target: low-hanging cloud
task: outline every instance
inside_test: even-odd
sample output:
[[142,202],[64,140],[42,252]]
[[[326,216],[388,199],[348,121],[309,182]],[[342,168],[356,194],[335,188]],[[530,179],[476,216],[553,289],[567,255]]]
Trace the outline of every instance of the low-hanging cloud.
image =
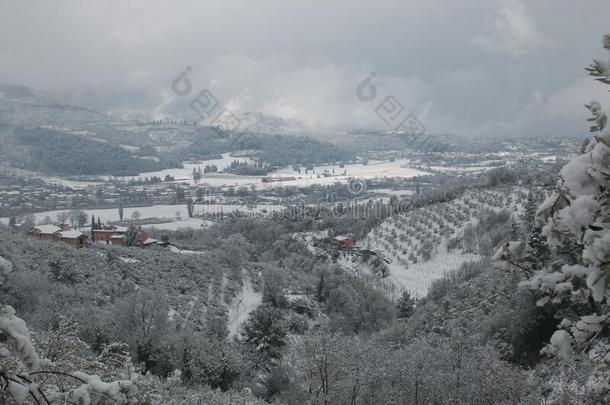
[[492,17],[491,32],[487,35],[476,38],[474,42],[479,45],[488,50],[496,52],[505,53],[515,56],[520,56],[541,47],[550,47],[558,45],[556,41],[547,37],[539,31],[534,19],[529,12],[524,2],[517,0],[503,0],[501,7],[496,16]]
[[296,1],[287,6],[283,0],[248,1],[188,0],[174,3],[144,0],[91,2],[68,0],[60,8],[50,2],[3,2],[0,8],[0,82],[23,84],[50,91],[77,102],[127,116],[148,117],[187,114],[184,100],[177,100],[170,90],[171,79],[190,65],[195,89],[211,88],[235,113],[258,112],[319,127],[386,127],[374,112],[375,105],[364,103],[355,96],[355,89],[362,80],[373,72],[380,97],[392,95],[410,112],[424,122],[428,131],[477,134],[576,134],[586,129],[581,110],[571,110],[597,96],[568,90],[586,78],[583,69],[591,58],[603,56],[599,40],[606,29],[610,3],[596,1],[542,0],[527,3],[521,0],[438,0],[426,2],[412,0]]

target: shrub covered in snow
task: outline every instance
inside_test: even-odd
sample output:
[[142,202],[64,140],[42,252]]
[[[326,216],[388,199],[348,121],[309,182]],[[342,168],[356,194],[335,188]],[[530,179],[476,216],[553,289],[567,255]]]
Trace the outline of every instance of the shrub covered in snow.
[[[544,201],[537,210],[537,220],[542,227],[542,232],[554,252],[554,262],[540,270],[534,269],[530,279],[520,284],[524,287],[538,291],[541,297],[536,304],[557,309],[559,325],[543,352],[569,362],[577,356],[587,357],[599,370],[610,366],[610,214],[610,130],[607,126],[607,117],[599,103],[592,101],[587,107],[592,114],[590,131],[595,134],[581,154],[568,163],[560,172],[560,179],[556,192]],[[610,62],[595,61],[587,71],[603,84],[610,84]],[[516,245],[507,245],[495,257],[517,262],[523,252]],[[604,47],[610,50],[607,35],[604,39]]]
[[76,403],[85,405],[111,402],[112,403],[137,403],[137,389],[134,383],[128,380],[117,381],[106,383],[97,375],[90,375],[80,371],[72,372],[58,371],[50,361],[41,358],[32,343],[29,331],[24,321],[15,315],[15,311],[12,307],[0,304],[0,379],[2,383],[0,391],[0,398],[21,404],[32,400],[36,403]]

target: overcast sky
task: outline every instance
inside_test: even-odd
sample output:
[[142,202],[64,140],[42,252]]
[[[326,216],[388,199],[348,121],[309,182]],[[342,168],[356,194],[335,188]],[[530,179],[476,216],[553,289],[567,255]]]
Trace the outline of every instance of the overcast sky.
[[[301,0],[86,1],[0,1],[0,83],[17,83],[106,103],[111,109],[150,107],[150,114],[160,118],[176,106],[170,87],[171,80],[189,65],[192,69],[190,76],[195,92],[208,88],[234,112],[257,111],[320,126],[359,127],[385,127],[373,109],[385,96],[393,95],[432,132],[479,134],[583,134],[587,115],[581,105],[595,98],[610,108],[609,92],[586,77],[583,69],[593,57],[607,58],[600,41],[603,33],[610,31],[610,0],[461,0],[412,1],[406,0]],[[377,98],[368,104],[355,97],[358,84],[372,72],[376,73]]]

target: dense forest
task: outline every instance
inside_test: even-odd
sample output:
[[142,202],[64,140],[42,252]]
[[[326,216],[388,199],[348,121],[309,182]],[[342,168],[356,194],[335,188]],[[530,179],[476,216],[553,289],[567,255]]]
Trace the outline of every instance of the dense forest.
[[191,145],[178,154],[191,157],[212,156],[236,150],[251,150],[256,151],[253,156],[272,166],[303,165],[355,160],[356,154],[343,147],[327,142],[319,141],[308,137],[272,135],[248,133],[238,133],[234,134],[226,133],[219,129],[213,131],[201,130],[194,138]]
[[141,172],[161,170],[168,167],[175,167],[180,162],[163,160],[153,157],[145,158],[136,156],[131,152],[118,146],[102,141],[45,128],[27,128],[3,126],[0,129],[0,137],[6,146],[0,152],[2,158],[18,167],[49,174],[64,175],[93,175],[100,174],[123,175],[135,175]]

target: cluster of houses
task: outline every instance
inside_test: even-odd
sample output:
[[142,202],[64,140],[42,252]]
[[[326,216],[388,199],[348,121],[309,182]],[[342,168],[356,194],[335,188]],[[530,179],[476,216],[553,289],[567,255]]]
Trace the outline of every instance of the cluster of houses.
[[[61,241],[69,245],[79,248],[88,246],[90,242],[88,236],[79,230],[73,229],[67,223],[60,226],[52,225],[38,225],[33,227],[30,232],[32,236],[42,240],[50,240]],[[111,244],[117,246],[124,246],[128,228],[121,226],[110,226],[99,229],[93,229],[91,242]],[[138,245],[144,247],[157,243],[156,239],[150,239],[148,233],[140,227],[138,229]]]
[[57,240],[62,241],[74,247],[85,247],[88,243],[86,235],[79,231],[71,228],[70,225],[64,224],[60,227],[53,225],[42,225],[34,226],[29,233],[33,236],[43,240]]
[[[93,230],[93,242],[98,242],[120,246],[124,246],[128,228],[123,226],[109,226]],[[158,243],[157,239],[151,239],[146,231],[141,228],[143,227],[138,227],[138,245],[144,247]]]
[[[60,210],[68,208],[79,209],[83,207],[92,208],[100,208],[115,207],[121,202],[134,205],[139,204],[167,203],[172,201],[176,194],[173,183],[143,184],[131,184],[119,178],[115,181],[83,186],[76,184],[63,185],[59,184],[50,184],[38,179],[25,179],[26,184],[3,184],[3,178],[11,176],[8,172],[2,172],[0,167],[0,216],[5,217],[16,215],[26,212]],[[193,186],[190,193],[186,190],[188,194],[194,195],[197,187]]]

